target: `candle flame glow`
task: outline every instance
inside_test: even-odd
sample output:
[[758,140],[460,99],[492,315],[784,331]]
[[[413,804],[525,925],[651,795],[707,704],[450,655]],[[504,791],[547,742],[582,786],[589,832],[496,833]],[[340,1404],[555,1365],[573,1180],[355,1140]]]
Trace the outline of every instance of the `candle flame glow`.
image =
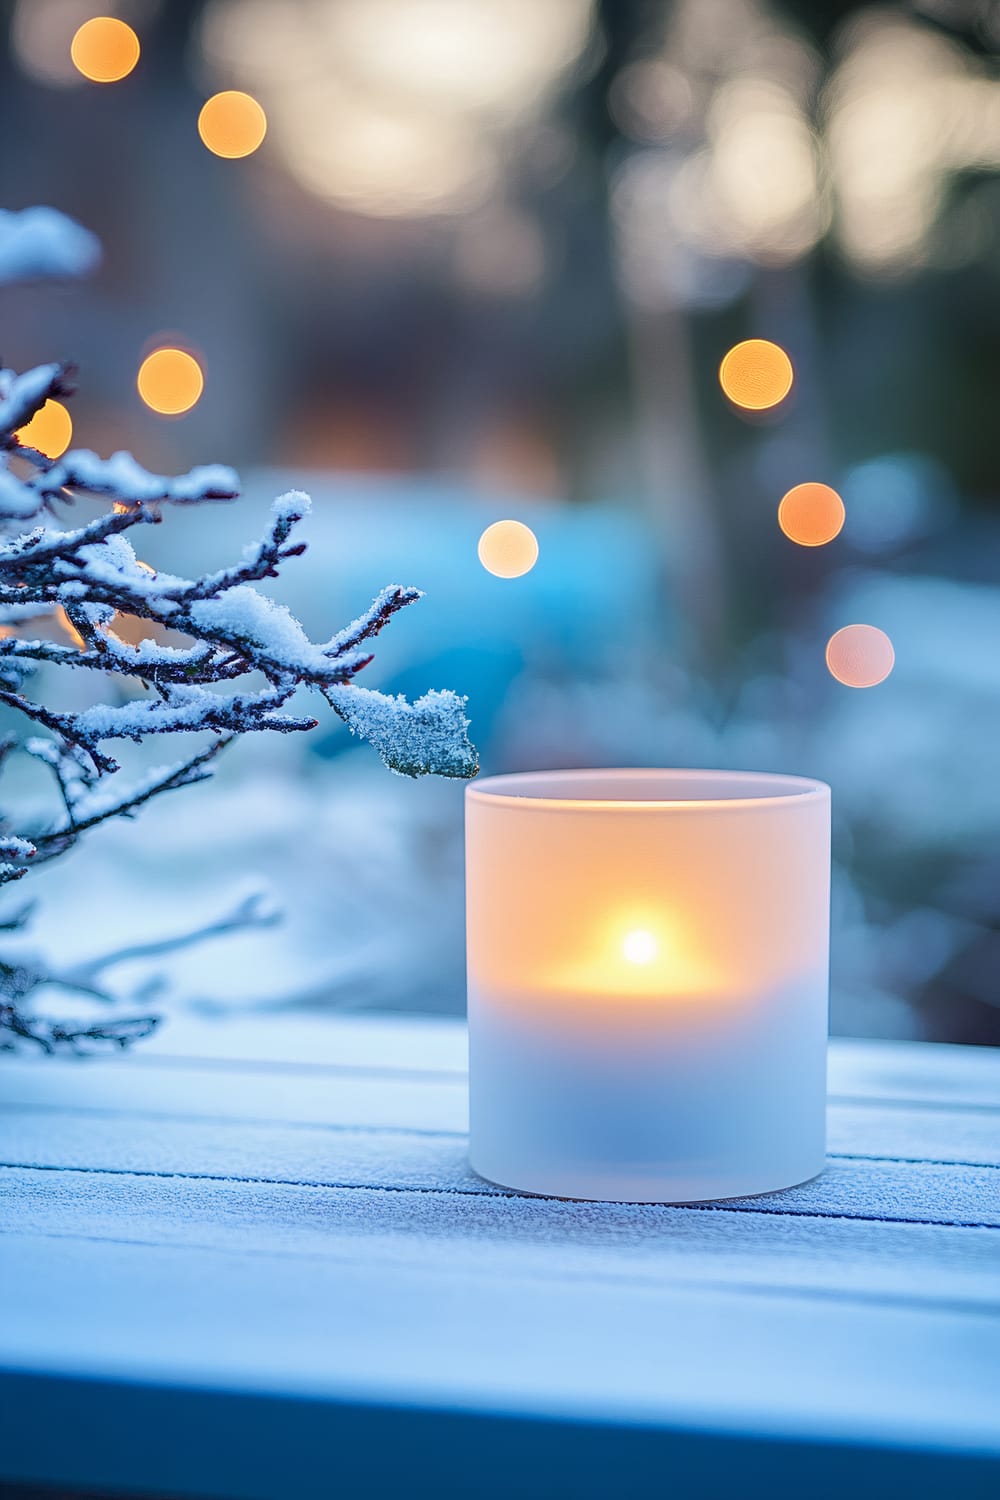
[[643,965],[650,963],[659,955],[659,944],[653,934],[647,930],[638,929],[626,934],[622,944],[622,951],[625,958],[632,964]]
[[602,915],[592,912],[584,930],[567,930],[559,944],[563,950],[546,969],[545,988],[549,995],[611,1003],[617,1015],[623,1002],[686,1004],[719,990],[720,978],[700,933],[687,914],[664,910],[659,902],[625,897]]

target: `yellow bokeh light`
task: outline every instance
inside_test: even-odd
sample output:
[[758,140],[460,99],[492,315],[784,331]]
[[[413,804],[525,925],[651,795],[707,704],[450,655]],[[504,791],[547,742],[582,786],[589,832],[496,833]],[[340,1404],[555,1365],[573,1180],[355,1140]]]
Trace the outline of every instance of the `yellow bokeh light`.
[[625,958],[631,963],[637,965],[644,965],[650,963],[657,957],[659,950],[659,945],[654,935],[646,929],[638,929],[626,934],[622,944],[622,951]]
[[189,410],[198,402],[204,387],[204,376],[198,361],[187,351],[174,347],[163,347],[154,351],[143,360],[138,373],[137,384],[140,396],[147,406],[160,414],[177,415]]
[[232,159],[248,156],[258,149],[267,133],[267,119],[263,108],[252,96],[240,91],[225,91],[212,96],[203,106],[198,119],[198,132],[205,146],[217,156]]
[[524,575],[534,567],[539,554],[538,542],[532,530],[520,521],[506,519],[493,523],[482,533],[478,545],[478,556],[484,568],[499,578],[512,578]]
[[51,459],[57,459],[66,451],[72,437],[73,426],[69,410],[61,403],[49,397],[28,423],[16,431],[15,436],[20,443],[36,450]]
[[113,17],[100,16],[91,18],[78,28],[71,43],[71,58],[78,71],[89,80],[100,83],[116,82],[130,74],[139,60],[140,48],[138,37],[132,28],[122,21]]
[[750,339],[735,345],[725,356],[719,369],[719,380],[725,394],[733,404],[746,410],[761,411],[774,407],[788,395],[794,381],[794,371],[788,355],[780,346],[764,339]]
[[826,660],[829,671],[840,683],[853,688],[865,688],[877,685],[887,678],[894,666],[894,650],[890,639],[886,633],[876,627],[864,624],[852,624],[837,631],[829,640],[826,650]]
[[792,541],[805,547],[816,547],[828,543],[840,533],[845,521],[845,507],[840,495],[829,486],[818,482],[804,482],[790,489],[781,501],[778,510],[778,520],[781,531]]

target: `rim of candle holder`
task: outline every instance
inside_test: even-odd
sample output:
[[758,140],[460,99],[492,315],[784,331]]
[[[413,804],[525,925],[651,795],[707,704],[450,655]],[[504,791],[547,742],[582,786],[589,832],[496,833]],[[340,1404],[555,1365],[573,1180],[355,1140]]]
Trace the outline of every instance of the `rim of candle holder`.
[[[481,778],[466,787],[466,799],[534,810],[600,811],[637,812],[656,810],[700,810],[725,812],[736,808],[761,809],[793,804],[797,806],[830,798],[830,785],[815,779],[778,773],[686,768],[619,767],[615,768],[582,768],[508,773]],[[667,796],[610,795],[596,791],[592,796],[572,791],[573,786],[617,781],[649,785],[657,781],[702,784],[702,794]],[[711,785],[739,787],[740,791],[731,795],[710,795]],[[550,792],[535,791],[549,783]]]

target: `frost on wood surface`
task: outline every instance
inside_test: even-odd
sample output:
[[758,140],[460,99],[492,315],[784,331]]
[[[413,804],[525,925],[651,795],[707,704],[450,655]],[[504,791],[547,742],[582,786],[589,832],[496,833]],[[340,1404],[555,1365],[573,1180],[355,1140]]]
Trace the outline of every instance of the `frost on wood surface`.
[[[52,362],[21,374],[0,369],[0,703],[28,720],[35,731],[22,746],[13,734],[0,742],[0,762],[20,747],[51,773],[59,810],[44,826],[21,828],[13,816],[0,814],[0,885],[21,880],[29,870],[67,851],[84,832],[111,818],[131,816],[152,797],[208,778],[216,755],[239,734],[251,731],[298,732],[318,723],[291,700],[303,689],[315,692],[399,774],[471,777],[479,767],[467,734],[465,700],[450,692],[430,692],[414,703],[357,687],[354,678],[372,661],[371,643],[396,612],[421,598],[419,589],[395,585],[382,589],[362,615],[323,641],[313,642],[291,612],[255,587],[306,548],[291,535],[310,509],[309,496],[294,490],[274,501],[265,533],[230,567],[191,580],[155,570],[139,560],[127,531],[161,523],[165,508],[233,500],[239,480],[228,466],[205,465],[173,478],[150,473],[124,451],[104,460],[88,450],[73,450],[54,461],[19,441],[18,433],[49,398],[73,395],[73,370]],[[49,1050],[107,1041],[124,1045],[154,1024],[148,1016],[81,1029],[38,1018],[24,1009],[23,998],[41,985],[63,985],[104,997],[99,985],[68,984],[48,967],[0,961],[0,1050],[18,1036]],[[32,274],[56,274],[56,265],[84,267],[84,241],[47,220],[15,225],[0,218],[0,277],[7,233],[10,265],[27,266],[24,234],[35,247]],[[112,700],[69,711],[50,707],[24,690],[37,662],[121,680]],[[199,731],[210,736],[198,751],[158,767],[124,790],[117,787],[118,762],[105,746],[116,741]],[[67,528],[61,510],[82,497],[108,502],[105,513]],[[35,619],[56,614],[66,627],[66,642],[31,634]],[[147,621],[150,634],[135,645],[119,632],[123,615]]]

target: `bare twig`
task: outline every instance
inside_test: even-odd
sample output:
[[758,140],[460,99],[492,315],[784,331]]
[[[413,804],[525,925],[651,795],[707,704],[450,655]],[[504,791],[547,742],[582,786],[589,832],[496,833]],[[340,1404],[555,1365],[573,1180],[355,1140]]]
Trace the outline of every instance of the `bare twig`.
[[214,938],[237,931],[274,926],[282,916],[262,892],[257,892],[246,897],[238,905],[218,919],[192,931],[143,943],[129,945],[83,962],[57,974],[47,976],[48,983],[71,989],[93,992],[97,979],[108,969],[127,962],[157,957],[194,946]]
[[48,1055],[63,1051],[82,1053],[105,1044],[123,1048],[150,1035],[159,1023],[159,1018],[151,1015],[112,1019],[85,1026],[74,1026],[68,1023],[25,1012],[13,1004],[0,999],[0,1050],[12,1050],[11,1037],[33,1043]]
[[130,817],[143,805],[157,795],[208,779],[211,774],[209,764],[236,738],[235,734],[222,734],[213,742],[186,761],[153,775],[138,787],[118,800],[87,813],[85,802],[68,796],[63,775],[58,766],[50,764],[60,783],[67,816],[66,825],[46,833],[34,834],[31,840],[37,851],[34,862],[41,863],[64,850],[67,840],[73,840],[98,825],[118,817]]

